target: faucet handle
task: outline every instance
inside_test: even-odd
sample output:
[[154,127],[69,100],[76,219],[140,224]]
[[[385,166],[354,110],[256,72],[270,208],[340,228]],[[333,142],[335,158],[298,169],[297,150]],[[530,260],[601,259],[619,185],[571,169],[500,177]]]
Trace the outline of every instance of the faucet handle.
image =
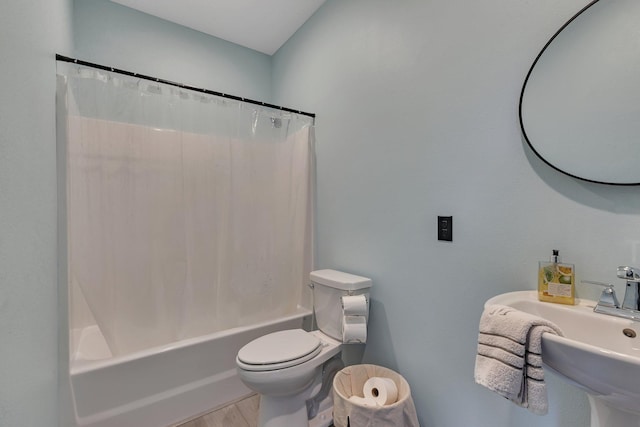
[[619,266],[617,270],[617,277],[632,282],[640,282],[640,269],[634,267],[624,266]]
[[602,293],[598,302],[598,306],[605,306],[609,307],[620,308],[620,305],[615,293],[615,290],[612,284],[605,283],[596,281],[582,280],[581,282],[605,287]]
[[626,266],[620,266],[617,270],[617,275],[618,277],[626,280],[626,290],[622,308],[625,309],[629,309],[635,311],[640,311],[640,269]]

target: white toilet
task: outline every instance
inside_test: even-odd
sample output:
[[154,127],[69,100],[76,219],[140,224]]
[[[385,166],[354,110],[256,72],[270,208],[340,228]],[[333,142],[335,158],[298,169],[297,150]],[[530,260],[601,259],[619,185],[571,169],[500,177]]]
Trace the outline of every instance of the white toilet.
[[315,316],[318,329],[310,332],[299,329],[280,331],[263,336],[252,341],[239,350],[236,360],[239,376],[245,385],[260,394],[259,427],[326,427],[332,424],[331,412],[332,404],[331,390],[333,377],[344,365],[339,356],[343,345],[342,324],[343,317],[341,296],[366,294],[368,302],[368,291],[372,284],[370,279],[334,270],[318,270],[310,274]]

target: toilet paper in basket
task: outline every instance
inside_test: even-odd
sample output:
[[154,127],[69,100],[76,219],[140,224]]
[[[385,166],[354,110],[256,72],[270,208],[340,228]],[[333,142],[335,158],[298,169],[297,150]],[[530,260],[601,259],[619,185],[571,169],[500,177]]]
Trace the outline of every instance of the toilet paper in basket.
[[383,377],[372,377],[366,381],[363,387],[363,393],[364,397],[354,395],[348,398],[350,401],[361,406],[372,407],[376,407],[390,405],[397,402],[398,394],[398,390],[396,384],[392,379]]
[[364,385],[363,390],[364,397],[366,398],[370,397],[374,399],[377,405],[382,406],[393,404],[397,401],[398,391],[396,384],[392,379],[383,377],[372,377],[367,380]]

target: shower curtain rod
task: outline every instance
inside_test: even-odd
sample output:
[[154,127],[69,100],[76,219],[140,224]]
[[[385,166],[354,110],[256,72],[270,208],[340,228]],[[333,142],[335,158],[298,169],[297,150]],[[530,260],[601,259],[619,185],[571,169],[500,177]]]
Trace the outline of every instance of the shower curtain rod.
[[315,114],[267,103],[246,98],[201,88],[195,87],[180,83],[123,70],[77,59],[58,54],[56,54],[56,60],[59,61],[73,63],[112,72],[129,76],[143,79],[165,84],[212,95],[266,107],[303,115],[308,116],[315,119]]

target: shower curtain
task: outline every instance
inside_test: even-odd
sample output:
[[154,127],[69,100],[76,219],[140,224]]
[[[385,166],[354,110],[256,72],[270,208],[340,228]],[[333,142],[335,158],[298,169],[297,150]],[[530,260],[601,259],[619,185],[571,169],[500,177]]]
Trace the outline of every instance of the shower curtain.
[[62,116],[66,126],[69,274],[70,286],[80,291],[114,356],[276,317],[293,313],[302,301],[312,260],[313,123],[312,118],[76,65],[59,63],[59,96],[66,96],[66,110]]

